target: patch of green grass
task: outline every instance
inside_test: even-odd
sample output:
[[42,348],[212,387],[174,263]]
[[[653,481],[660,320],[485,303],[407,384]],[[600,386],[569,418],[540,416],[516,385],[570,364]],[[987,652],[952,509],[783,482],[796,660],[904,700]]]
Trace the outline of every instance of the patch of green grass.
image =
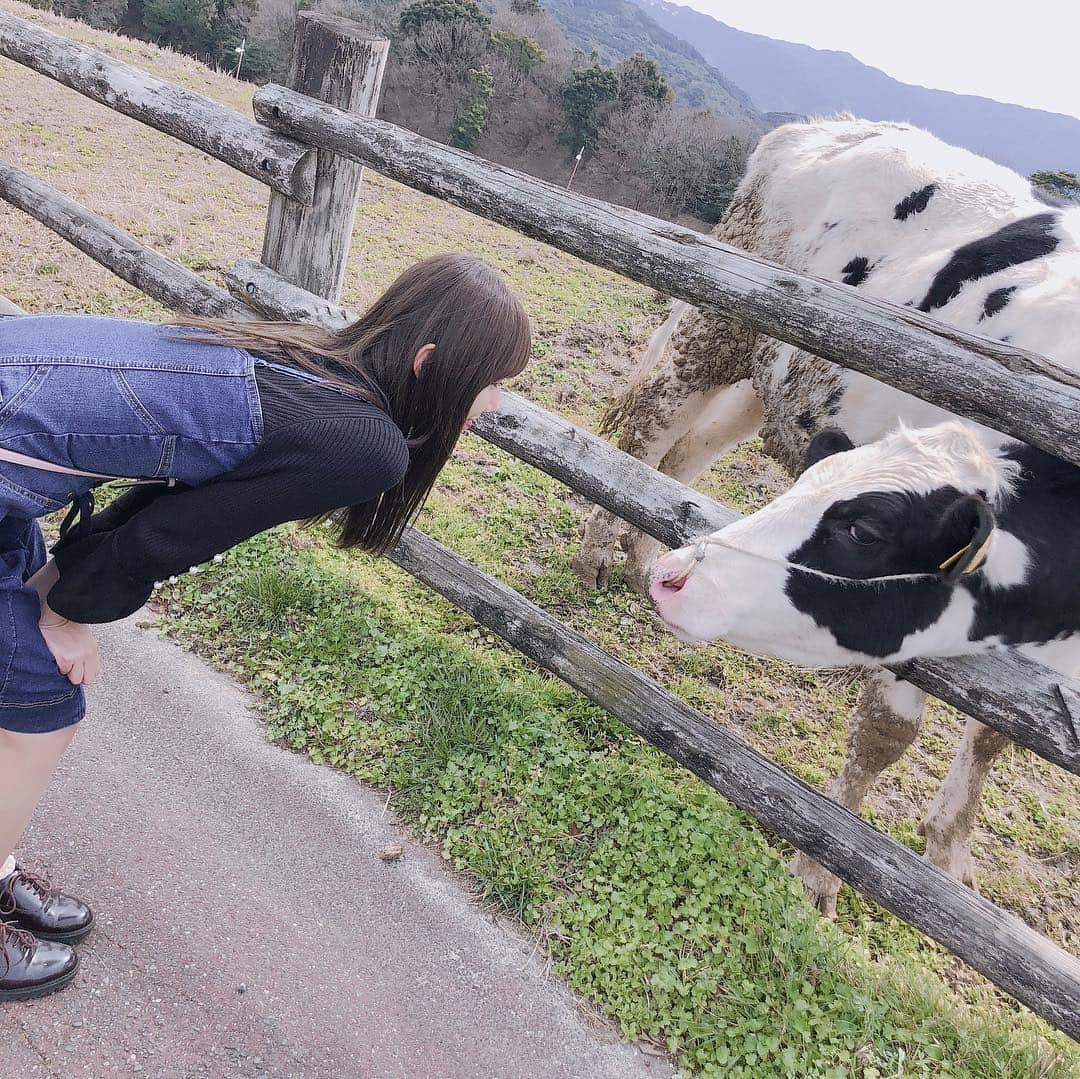
[[48,145],[60,143],[65,139],[63,133],[49,126],[24,121],[19,124],[20,131],[28,136],[29,140],[40,145]]
[[204,254],[192,252],[184,252],[179,255],[177,260],[182,264],[195,272],[201,272],[207,270],[217,270],[217,264],[212,258],[208,258]]
[[[222,565],[163,590],[164,623],[261,691],[271,738],[391,791],[396,810],[474,880],[484,900],[521,919],[545,944],[561,977],[614,1018],[627,1038],[645,1037],[666,1046],[691,1072],[734,1077],[787,1076],[1067,1076],[1072,1059],[1066,1040],[977,988],[963,1004],[929,972],[897,963],[896,935],[911,935],[903,950],[924,947],[916,934],[868,903],[847,914],[871,945],[866,954],[809,908],[778,852],[746,817],[584,699],[513,653],[483,647],[485,633],[443,601],[427,594],[422,608],[396,568],[329,549],[324,543],[290,543],[291,530],[278,530],[235,549]],[[465,631],[451,636],[442,631],[449,620]]]
[[257,565],[246,570],[236,581],[239,607],[245,620],[262,629],[279,632],[294,622],[297,617],[311,613],[310,598],[303,578],[288,568],[274,565]]

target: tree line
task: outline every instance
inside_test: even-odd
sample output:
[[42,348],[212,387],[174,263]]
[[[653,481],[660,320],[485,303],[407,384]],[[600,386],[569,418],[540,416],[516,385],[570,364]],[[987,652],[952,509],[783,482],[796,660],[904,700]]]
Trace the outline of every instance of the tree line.
[[32,4],[107,30],[149,40],[196,57],[211,66],[259,83],[286,78],[298,13],[316,9],[352,19],[392,39],[380,115],[410,129],[555,182],[566,183],[580,150],[582,158],[574,188],[673,219],[688,216],[710,223],[720,218],[758,133],[739,120],[681,106],[656,61],[640,54],[612,65],[572,47],[539,0],[497,0],[491,10],[467,0],[238,0],[27,0]]

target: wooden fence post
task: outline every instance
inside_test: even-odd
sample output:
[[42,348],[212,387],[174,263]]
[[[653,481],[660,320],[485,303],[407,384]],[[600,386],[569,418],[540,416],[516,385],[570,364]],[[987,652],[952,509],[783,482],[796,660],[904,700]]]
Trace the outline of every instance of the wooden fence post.
[[[349,251],[363,167],[328,151],[319,151],[313,202],[309,207],[271,191],[261,262],[294,283],[335,303],[339,301]],[[386,39],[369,36],[358,23],[339,17],[311,12],[300,13],[288,81],[294,90],[343,110],[369,116],[375,116],[389,45]]]

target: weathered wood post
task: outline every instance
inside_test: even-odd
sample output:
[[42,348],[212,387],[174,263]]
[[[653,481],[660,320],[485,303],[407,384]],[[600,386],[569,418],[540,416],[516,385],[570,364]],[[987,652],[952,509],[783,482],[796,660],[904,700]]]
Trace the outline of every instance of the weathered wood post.
[[[298,285],[335,303],[339,301],[349,251],[363,167],[334,153],[319,150],[312,206],[302,205],[275,192],[271,193],[261,262]],[[368,116],[375,116],[389,45],[386,39],[369,36],[356,22],[335,16],[311,12],[300,13],[287,85],[299,92],[344,110]]]

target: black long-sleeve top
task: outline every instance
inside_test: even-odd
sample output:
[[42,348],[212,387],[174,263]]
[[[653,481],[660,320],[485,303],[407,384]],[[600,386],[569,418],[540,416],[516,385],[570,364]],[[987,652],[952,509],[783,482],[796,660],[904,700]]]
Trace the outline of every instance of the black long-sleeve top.
[[330,388],[258,365],[255,371],[264,420],[263,440],[236,469],[193,487],[179,482],[173,487],[146,485],[133,487],[93,517],[84,535],[67,534],[51,548],[60,576],[46,598],[56,613],[79,623],[108,622],[131,614],[146,602],[156,582],[188,570],[245,539],[278,524],[369,501],[401,482],[409,464],[409,451],[401,431],[386,413],[374,406]]

